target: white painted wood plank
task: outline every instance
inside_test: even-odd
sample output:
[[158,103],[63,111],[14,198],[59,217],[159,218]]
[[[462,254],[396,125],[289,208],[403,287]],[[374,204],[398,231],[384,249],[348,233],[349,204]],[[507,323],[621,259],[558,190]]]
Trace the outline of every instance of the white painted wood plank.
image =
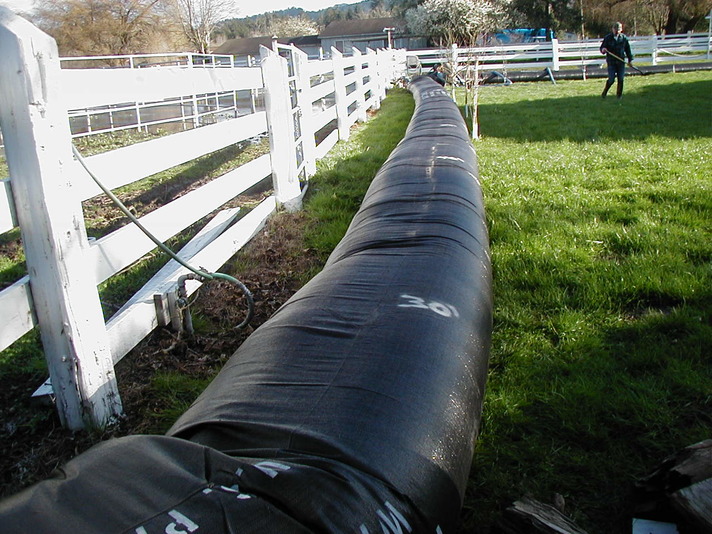
[[32,300],[29,285],[29,276],[26,276],[0,292],[0,323],[2,323],[2,328],[0,328],[0,351],[4,350],[17,340],[36,326],[37,321],[32,310]]
[[330,80],[330,81],[322,83],[311,88],[310,91],[310,96],[311,102],[318,100],[327,96],[335,92],[335,87],[334,80]]
[[[187,269],[172,259],[160,270],[106,323],[112,346],[112,354],[116,363],[157,326],[158,322],[153,298],[154,294],[164,294],[183,275],[189,273]],[[191,265],[195,265],[193,258],[198,252],[219,236],[238,214],[234,209],[221,212],[205,227],[176,255],[180,258]],[[200,284],[196,282],[186,287],[191,295]],[[131,326],[130,331],[121,330],[127,325]],[[118,336],[114,336],[112,332],[123,332]]]
[[286,74],[286,60],[265,47],[261,47],[262,66],[265,83],[265,105],[267,110],[269,130],[270,150],[272,161],[272,172],[275,195],[280,204],[294,208],[298,208],[293,202],[299,203],[301,194],[300,184],[296,172],[296,161],[291,103]]
[[346,64],[346,60],[341,52],[332,46],[331,52],[334,69],[335,93],[336,107],[339,137],[342,140],[348,140],[350,135],[349,125],[347,121],[348,109],[349,104],[346,93],[346,85],[344,82],[344,69]]
[[310,61],[308,65],[308,74],[311,78],[311,76],[322,75],[333,71],[333,64],[330,60],[316,61]]
[[[155,236],[163,242],[181,231],[262,180],[270,174],[271,170],[269,155],[264,155],[192,191],[140,218],[139,221]],[[91,248],[91,257],[97,282],[101,283],[157,247],[134,223],[129,224],[94,242]]]
[[[237,142],[257,136],[267,131],[266,113],[260,112],[235,119],[139,143],[101,154],[85,158],[88,166],[109,189],[115,189],[228,146]],[[99,194],[101,190],[81,166],[75,161],[73,171],[77,188],[81,199],[85,200]]]
[[347,69],[356,65],[357,59],[355,56],[346,56],[342,55],[342,68]]
[[[29,277],[25,276],[16,283],[0,292],[0,321],[3,325],[0,329],[0,351],[5,349],[37,325],[36,319],[32,309],[32,301],[29,286]],[[263,175],[263,177],[269,174],[269,157],[265,155],[255,161],[255,165],[259,165],[258,169],[253,169],[255,176]],[[101,257],[105,254],[109,257],[114,253],[93,249],[101,241],[96,241],[89,253],[95,257],[89,263],[99,262]],[[101,274],[99,281],[107,280],[105,267],[97,266],[94,269],[97,274]],[[141,257],[132,252],[133,261]],[[152,250],[154,244],[147,250]]]
[[360,74],[360,70],[357,70],[353,72],[344,76],[344,85],[347,86],[352,85],[350,84],[358,83]]
[[354,92],[356,96],[357,106],[358,106],[355,112],[357,116],[357,120],[363,122],[367,119],[367,109],[365,105],[365,101],[363,85],[363,63],[362,54],[358,50],[354,49],[354,56],[357,60],[354,74],[356,78]]
[[333,106],[324,111],[314,115],[313,120],[314,120],[315,128],[317,131],[323,127],[330,122],[337,118],[337,113],[336,106]]
[[[226,232],[190,259],[190,264],[199,265],[212,272],[216,271],[225,263],[263,227],[267,219],[276,209],[275,197],[269,197]],[[107,326],[113,354],[120,359],[158,325],[153,297],[146,293],[129,308],[111,318]],[[176,279],[183,274],[187,274],[188,270],[182,267],[170,277]],[[189,283],[186,287],[188,294],[192,294],[199,286],[195,283]]]
[[324,157],[338,141],[339,139],[337,130],[333,130],[316,148],[316,154],[318,160]]
[[[190,264],[192,258],[201,250],[211,243],[231,225],[241,209],[237,207],[221,211],[184,246],[176,255],[182,260]],[[169,284],[174,283],[179,277],[174,274],[185,268],[178,262],[171,259],[145,284],[143,288],[128,301],[115,315],[120,315],[124,309],[130,308],[133,303],[143,300],[141,293],[152,295],[158,292],[164,292]]]
[[369,90],[373,92],[374,92],[377,86],[376,82],[376,78],[372,75],[367,83],[363,84],[362,88],[364,92],[365,93],[369,91]]
[[345,122],[348,126],[349,127],[356,123],[357,122],[359,118],[358,114],[358,110],[354,110],[348,117],[345,121]]
[[10,230],[17,226],[17,222],[14,207],[14,202],[12,197],[10,180],[8,178],[0,180],[0,234],[1,234]]
[[[306,178],[313,176],[316,172],[315,137],[316,130],[312,112],[313,100],[310,93],[310,80],[307,74],[308,66],[308,58],[307,54],[294,47],[292,51],[293,63],[296,77],[297,95],[297,103],[302,113],[298,113],[294,116],[299,122],[299,128],[301,138],[302,150],[302,161],[300,166],[304,169]],[[297,176],[300,176],[300,169],[297,169]]]
[[269,217],[276,211],[277,201],[275,196],[271,196],[264,200],[244,217],[193,257],[193,261],[211,271],[216,271],[223,265],[238,251],[254,237],[264,226]]
[[223,69],[172,67],[155,67],[139,69],[65,69],[61,71],[61,82],[64,101],[67,109],[82,109],[107,105],[132,102],[154,102],[176,97],[225,91],[255,89],[262,87],[262,75],[259,67],[227,68]]

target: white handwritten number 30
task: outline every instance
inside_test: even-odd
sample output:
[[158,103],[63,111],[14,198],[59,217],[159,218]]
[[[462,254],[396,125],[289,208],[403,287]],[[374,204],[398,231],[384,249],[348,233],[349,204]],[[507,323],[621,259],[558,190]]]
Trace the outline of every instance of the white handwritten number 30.
[[454,306],[435,301],[426,302],[424,298],[405,294],[403,294],[399,297],[405,301],[398,305],[398,307],[409,308],[417,308],[429,310],[445,317],[458,317],[460,316],[457,310]]

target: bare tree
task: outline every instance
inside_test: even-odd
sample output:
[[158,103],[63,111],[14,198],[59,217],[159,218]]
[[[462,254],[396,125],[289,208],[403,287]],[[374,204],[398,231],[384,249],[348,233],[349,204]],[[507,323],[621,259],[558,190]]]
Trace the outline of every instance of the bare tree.
[[174,16],[181,26],[185,37],[199,53],[209,53],[211,35],[221,21],[228,18],[235,17],[239,11],[234,0],[168,0]]
[[[65,56],[88,55],[119,55],[154,51],[159,46],[165,49],[166,45],[165,40],[166,27],[158,10],[161,0],[43,0],[36,3],[36,9],[32,17],[36,24],[56,40],[60,54]],[[161,45],[155,44],[160,37]]]
[[606,0],[602,2],[598,0],[583,0],[583,7],[586,18],[586,25],[592,35],[605,35],[610,28],[611,22],[619,20],[625,24],[627,33],[645,34],[654,33],[660,35],[685,33],[692,30],[705,31],[709,28],[705,17],[709,14],[712,4],[711,0]]

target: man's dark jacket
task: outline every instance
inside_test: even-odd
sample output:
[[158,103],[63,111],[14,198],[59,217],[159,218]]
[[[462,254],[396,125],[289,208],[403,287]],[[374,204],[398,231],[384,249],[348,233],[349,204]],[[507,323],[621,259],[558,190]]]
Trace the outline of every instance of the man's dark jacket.
[[610,54],[606,54],[606,59],[608,63],[620,62],[620,57],[623,61],[628,57],[628,61],[632,61],[633,57],[628,39],[626,35],[620,32],[617,36],[612,33],[610,33],[604,37],[601,46],[601,54],[604,48],[619,58],[617,58]]

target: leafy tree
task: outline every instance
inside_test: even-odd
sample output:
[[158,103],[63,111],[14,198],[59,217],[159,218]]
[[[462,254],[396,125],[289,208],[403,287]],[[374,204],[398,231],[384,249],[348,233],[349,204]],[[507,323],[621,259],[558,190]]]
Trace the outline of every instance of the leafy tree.
[[214,32],[214,36],[217,33],[224,35],[226,39],[242,38],[251,36],[251,26],[247,20],[248,19],[241,19],[233,18],[221,22]]
[[214,30],[213,34],[222,34],[228,39],[237,38],[266,36],[293,37],[319,34],[320,28],[314,17],[310,17],[303,9],[299,8],[261,14],[241,19],[231,19],[223,21]]
[[581,10],[579,1],[573,2],[569,0],[514,0],[512,6],[515,14],[525,21],[525,25],[534,28],[548,28],[554,31],[563,30],[575,31],[581,28]]
[[712,3],[708,0],[608,0],[607,4],[596,0],[584,0],[583,8],[586,20],[586,25],[591,35],[601,36],[609,31],[612,22],[620,21],[625,24],[627,33],[644,34],[679,34],[694,30],[706,31],[708,26],[704,17],[709,14]]
[[704,22],[704,17],[709,14],[712,7],[710,0],[667,0],[668,14],[666,24],[664,30],[666,34],[684,33],[691,31],[700,23]]
[[421,1],[417,0],[391,0],[387,3],[389,4],[389,8],[393,16],[404,17],[408,10],[417,8]]
[[281,38],[311,35],[315,35],[319,33],[319,28],[316,23],[304,15],[297,17],[279,17],[272,20],[267,32],[262,35],[274,35]]
[[342,10],[335,7],[330,7],[323,11],[319,19],[320,26],[326,27],[330,23],[336,21],[345,19],[345,12]]
[[436,43],[442,46],[449,46],[453,44],[468,45],[473,44],[479,34],[493,29],[504,16],[504,5],[487,0],[428,0],[414,9],[407,10],[406,19],[409,30],[414,34],[427,35]]

